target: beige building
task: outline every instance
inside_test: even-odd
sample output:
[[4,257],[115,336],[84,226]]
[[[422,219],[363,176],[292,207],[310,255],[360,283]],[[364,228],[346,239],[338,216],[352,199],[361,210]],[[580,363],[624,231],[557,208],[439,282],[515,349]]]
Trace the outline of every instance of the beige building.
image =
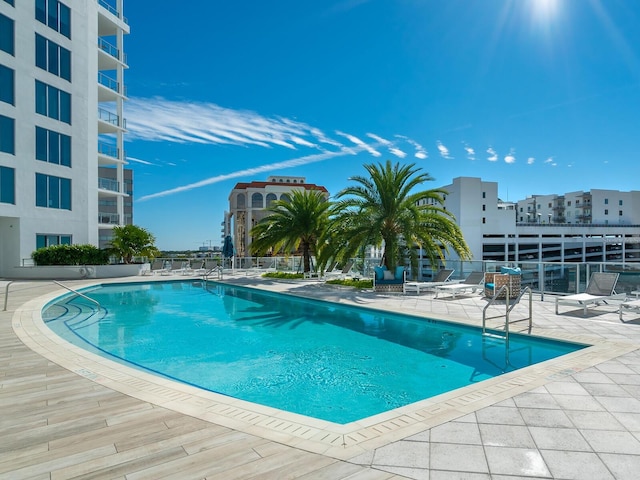
[[232,236],[237,257],[247,257],[251,256],[249,248],[252,240],[250,234],[251,228],[268,215],[266,208],[277,200],[286,200],[293,190],[317,190],[325,193],[328,199],[329,193],[325,187],[307,183],[305,177],[281,176],[271,176],[265,181],[240,182],[236,184],[229,195],[229,211],[225,213],[225,219],[223,223],[223,239],[227,234]]

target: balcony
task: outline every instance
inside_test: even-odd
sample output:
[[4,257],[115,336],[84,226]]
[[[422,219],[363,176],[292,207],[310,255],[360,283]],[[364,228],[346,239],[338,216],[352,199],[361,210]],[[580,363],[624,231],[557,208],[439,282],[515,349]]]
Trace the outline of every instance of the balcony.
[[111,14],[115,16],[116,18],[121,19],[124,23],[128,25],[128,21],[126,17],[122,16],[121,12],[118,11],[115,6],[110,5],[106,0],[97,0],[97,3]]
[[122,52],[115,46],[108,42],[103,38],[99,36],[98,43],[99,51],[103,52],[107,55],[100,56],[99,61],[99,70],[112,70],[116,69],[118,63],[125,65],[127,64],[127,58],[126,54]]
[[101,72],[98,72],[98,85],[105,88],[99,88],[98,92],[99,96],[99,102],[117,101],[118,97],[126,96],[126,86],[122,84],[122,89],[119,82]]
[[120,193],[120,186],[118,181],[113,179],[98,177],[98,188],[101,190],[105,190],[113,192]]
[[118,131],[126,129],[126,120],[122,119],[116,114],[102,108],[98,108],[99,132],[100,134],[105,133],[114,133]]
[[120,216],[118,214],[102,212],[98,212],[98,223],[101,224],[115,225],[119,225]]

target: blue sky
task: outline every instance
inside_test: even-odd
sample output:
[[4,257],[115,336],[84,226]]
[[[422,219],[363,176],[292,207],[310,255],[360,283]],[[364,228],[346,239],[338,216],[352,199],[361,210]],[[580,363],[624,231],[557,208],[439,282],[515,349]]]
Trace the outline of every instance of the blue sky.
[[388,160],[416,164],[435,179],[424,187],[440,187],[463,175],[498,182],[501,199],[516,201],[530,195],[597,189],[638,190],[640,139],[640,2],[633,0],[418,0],[236,1],[190,0],[180,9],[173,0],[127,1],[124,7],[132,31],[125,39],[129,68],[125,75],[129,98],[125,108],[128,130],[126,148],[128,160],[135,173],[134,222],[155,234],[160,249],[188,249],[221,244],[220,226],[232,187],[239,181],[264,180],[271,174],[301,175],[335,193],[349,184],[349,177],[364,174],[363,164]]

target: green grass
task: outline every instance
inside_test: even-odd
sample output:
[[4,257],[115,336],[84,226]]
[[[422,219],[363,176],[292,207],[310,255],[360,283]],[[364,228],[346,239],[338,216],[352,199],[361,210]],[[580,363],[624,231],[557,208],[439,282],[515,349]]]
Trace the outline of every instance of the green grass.
[[373,288],[373,280],[369,279],[365,280],[343,279],[335,279],[326,281],[327,284],[338,285],[358,288],[359,289],[369,289]]

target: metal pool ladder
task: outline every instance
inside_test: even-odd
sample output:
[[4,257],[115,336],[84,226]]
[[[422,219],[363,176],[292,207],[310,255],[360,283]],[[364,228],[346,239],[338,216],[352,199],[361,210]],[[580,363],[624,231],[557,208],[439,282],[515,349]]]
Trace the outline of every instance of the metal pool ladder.
[[100,304],[97,300],[91,298],[71,288],[55,280],[52,282],[68,290],[77,295],[90,301],[94,303],[98,306],[99,309],[102,308]]
[[[532,325],[532,292],[531,288],[527,286],[523,288],[519,296],[513,299],[513,303],[510,303],[509,289],[508,285],[503,285],[494,295],[483,309],[482,330],[482,335],[493,335],[486,332],[486,322],[487,318],[497,318],[502,315],[491,317],[487,317],[487,309],[494,304],[497,297],[504,291],[506,292],[505,307],[505,322],[504,324],[505,340],[508,346],[509,340],[509,324],[519,322],[525,320],[529,321],[528,332],[531,333]],[[526,318],[510,321],[510,312],[519,302],[525,293],[529,293],[529,314]]]

